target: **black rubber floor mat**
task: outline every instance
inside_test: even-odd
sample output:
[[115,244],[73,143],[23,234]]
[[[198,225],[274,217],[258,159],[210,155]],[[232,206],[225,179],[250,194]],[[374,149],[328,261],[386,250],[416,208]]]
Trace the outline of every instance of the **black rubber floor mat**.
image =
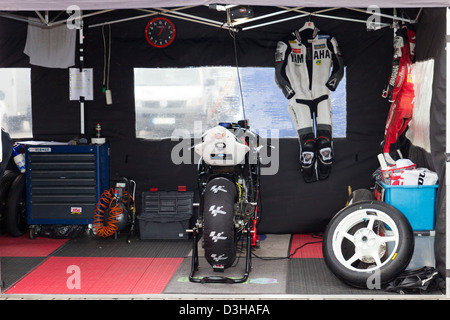
[[325,295],[340,295],[344,294],[359,295],[369,295],[388,294],[383,290],[360,289],[352,287],[346,284],[333,275],[326,265],[323,259],[311,258],[304,258],[300,259],[289,259],[287,294],[312,295],[312,294]]
[[4,287],[2,287],[2,292],[11,286],[19,280],[36,267],[46,259],[45,257],[0,257],[0,267],[1,277],[0,277],[4,284]]
[[[197,283],[189,282],[188,278],[191,268],[191,258],[189,257],[184,259],[182,263],[162,293],[179,294],[275,294],[286,294],[287,259],[273,260],[263,260],[255,258],[252,259],[252,268],[247,281],[243,283],[232,284],[212,283]],[[199,277],[208,276],[222,276],[234,278],[239,278],[243,276],[243,271],[245,267],[245,259],[243,256],[236,267],[231,267],[222,273],[215,273],[204,257],[199,257],[199,271],[194,275]]]
[[192,242],[188,240],[141,240],[136,237],[131,239],[130,243],[127,242],[127,237],[123,236],[116,239],[113,236],[109,238],[101,238],[97,236],[85,236],[87,237],[72,239],[63,246],[63,247],[53,254],[55,256],[102,257],[185,257],[190,251],[192,247]]

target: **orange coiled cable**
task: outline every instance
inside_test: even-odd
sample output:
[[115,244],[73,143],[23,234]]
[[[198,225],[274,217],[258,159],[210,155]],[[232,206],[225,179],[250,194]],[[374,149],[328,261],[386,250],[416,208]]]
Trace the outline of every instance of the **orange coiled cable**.
[[[114,191],[112,188],[103,192],[94,212],[94,216],[93,225],[95,233],[100,236],[105,238],[114,234],[118,229],[117,222],[118,224],[118,217],[123,213],[123,209],[120,205],[120,201],[115,201]],[[104,213],[109,210],[109,214],[108,221],[104,222]]]

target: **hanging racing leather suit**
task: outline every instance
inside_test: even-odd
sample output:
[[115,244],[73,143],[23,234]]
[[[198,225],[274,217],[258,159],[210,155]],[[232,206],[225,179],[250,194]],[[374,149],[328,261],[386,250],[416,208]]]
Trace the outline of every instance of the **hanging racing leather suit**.
[[383,97],[388,97],[391,105],[387,121],[385,127],[385,138],[382,144],[382,151],[387,162],[392,165],[395,162],[390,155],[392,147],[396,146],[400,136],[405,132],[412,117],[415,97],[414,86],[412,75],[412,67],[415,50],[415,32],[403,26],[397,33],[394,39],[394,53],[392,71],[388,86],[383,92]]
[[344,67],[336,39],[328,35],[320,34],[313,22],[306,22],[302,28],[293,32],[286,40],[278,42],[275,57],[275,80],[285,96],[289,100],[288,107],[289,112],[299,136],[300,146],[300,161],[305,182],[313,182],[319,179],[326,179],[330,173],[333,157],[332,132],[332,114],[330,92],[335,90],[343,76]]

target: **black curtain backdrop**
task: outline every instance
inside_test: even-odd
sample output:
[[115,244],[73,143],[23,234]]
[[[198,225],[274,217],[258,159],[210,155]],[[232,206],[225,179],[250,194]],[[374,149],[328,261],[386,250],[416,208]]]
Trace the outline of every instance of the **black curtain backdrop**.
[[[335,139],[335,163],[329,179],[311,184],[303,183],[298,162],[299,152],[297,139],[281,139],[279,143],[280,160],[278,174],[262,177],[262,220],[258,227],[259,233],[281,233],[322,232],[331,217],[346,205],[349,184],[353,189],[373,187],[372,173],[379,167],[376,156],[380,151],[379,145],[383,138],[384,128],[390,104],[380,96],[388,79],[391,67],[393,30],[389,28],[367,32],[365,24],[312,17],[312,21],[324,32],[335,36],[339,44],[347,70],[347,138]],[[89,28],[93,24],[134,15],[136,11],[124,10],[93,17],[85,20],[85,67],[94,69],[94,101],[86,101],[86,134],[90,137],[95,134],[95,125],[101,122],[103,134],[111,146],[110,161],[111,179],[126,177],[137,182],[137,205],[139,214],[141,193],[151,187],[157,187],[161,190],[176,190],[179,185],[186,185],[187,189],[196,191],[196,165],[174,165],[170,157],[171,149],[179,142],[167,140],[152,141],[135,138],[135,129],[133,67],[235,66],[233,40],[228,31],[172,18],[177,30],[176,40],[166,49],[156,49],[150,46],[145,39],[144,30],[150,18],[140,19],[111,25],[112,39],[110,82],[113,98],[113,105],[106,105],[102,91],[103,69],[103,44],[101,27]],[[79,105],[78,101],[69,101],[69,70],[51,69],[32,66],[32,80],[33,132],[35,140],[53,140],[66,141],[80,134]],[[273,67],[276,42],[305,23],[305,19],[298,19],[251,30],[238,32],[236,41],[239,66],[256,66]],[[0,18],[0,67],[30,67],[27,56],[23,54],[27,28],[24,23]],[[224,13],[213,12],[204,6],[193,10],[216,19],[225,20]],[[334,14],[366,20],[366,15],[341,9]],[[265,13],[275,10],[267,7],[255,7],[255,14]],[[433,21],[432,13],[421,16],[429,21]],[[278,107],[287,109],[287,100]],[[434,41],[429,37],[423,37],[421,41]],[[437,13],[445,13],[444,9],[438,9]],[[417,46],[427,45],[418,41]],[[431,8],[424,12],[434,12]]]
[[420,166],[429,168],[438,173],[440,183],[437,196],[436,211],[436,218],[435,255],[437,268],[441,276],[445,278],[446,243],[445,238],[445,217],[446,213],[445,180],[446,124],[446,53],[445,49],[446,45],[446,14],[445,9],[429,9],[424,11],[417,32],[417,42],[416,57],[417,61],[425,61],[433,58],[435,62],[434,68],[433,89],[433,94],[430,109],[430,135],[431,153],[426,153],[420,148],[413,146],[410,151],[410,158]]

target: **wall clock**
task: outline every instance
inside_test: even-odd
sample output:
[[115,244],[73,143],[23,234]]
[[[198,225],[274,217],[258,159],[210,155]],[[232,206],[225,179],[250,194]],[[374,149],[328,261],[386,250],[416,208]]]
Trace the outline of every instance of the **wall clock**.
[[175,37],[175,28],[173,23],[169,19],[162,17],[158,17],[151,20],[147,25],[145,31],[145,35],[148,42],[153,46],[159,48],[163,48],[169,46],[173,41]]

